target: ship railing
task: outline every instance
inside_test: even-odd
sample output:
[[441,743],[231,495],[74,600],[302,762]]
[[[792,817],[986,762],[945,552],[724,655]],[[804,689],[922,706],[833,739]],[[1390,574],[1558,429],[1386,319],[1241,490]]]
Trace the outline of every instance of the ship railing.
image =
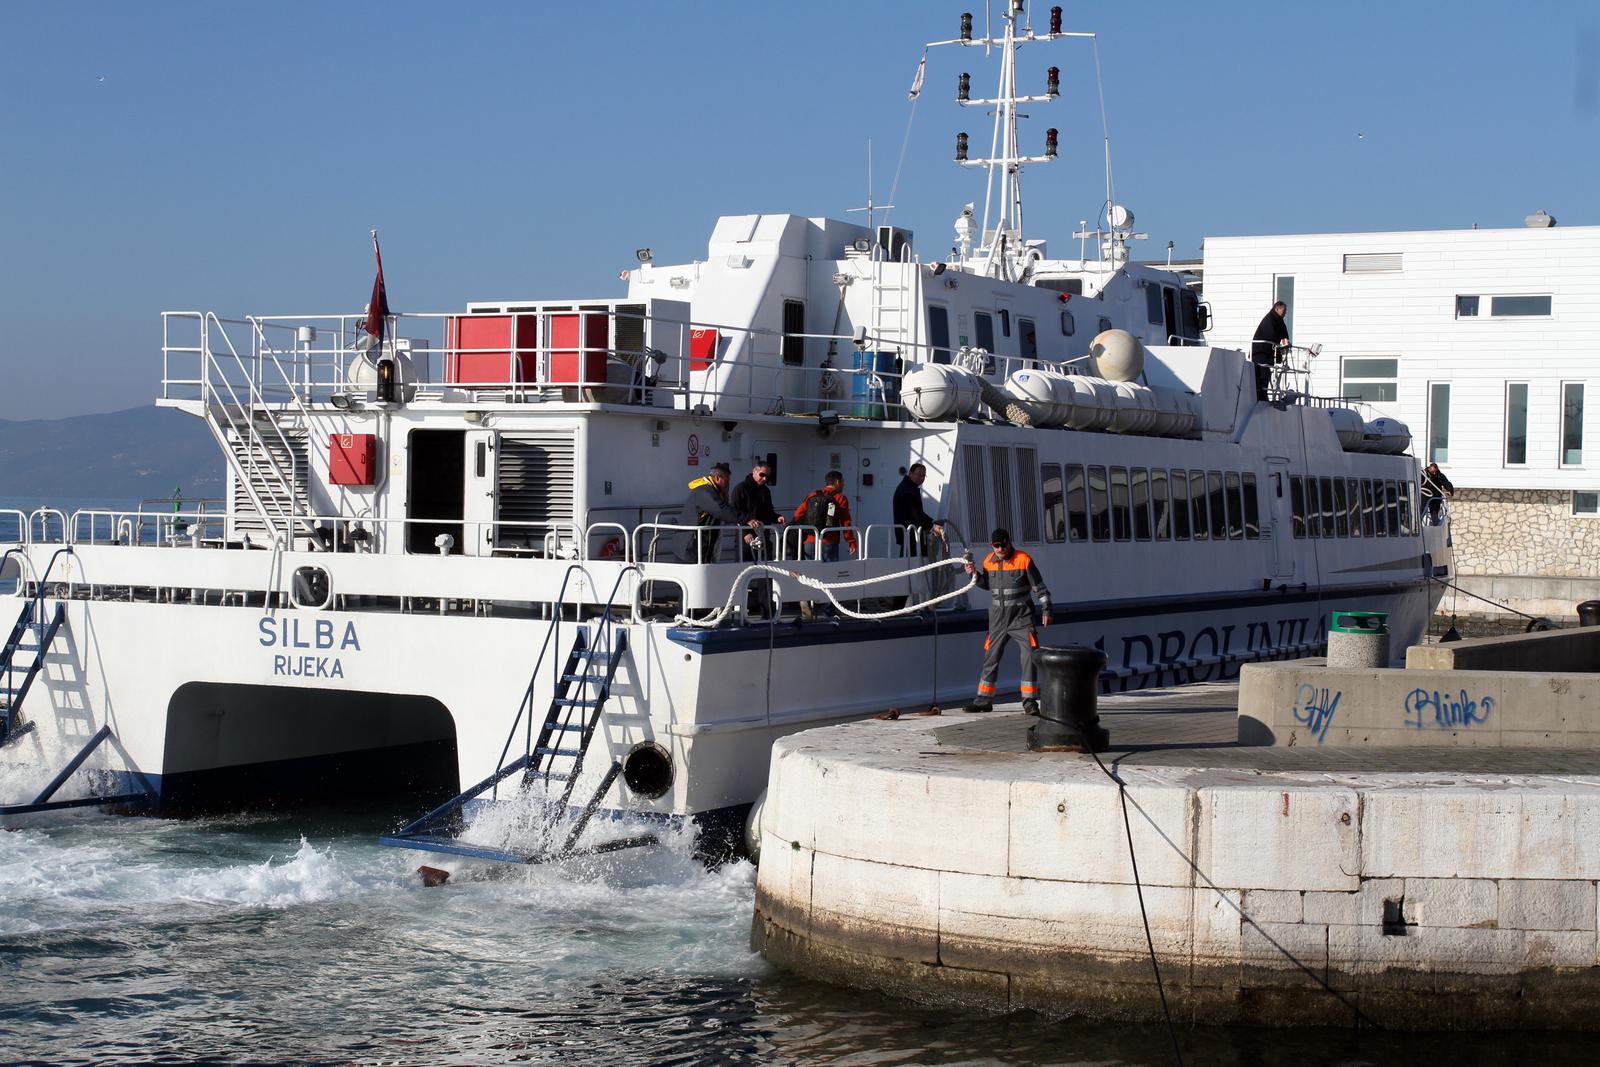
[[[897,422],[905,416],[899,401],[903,376],[922,364],[957,364],[997,382],[1025,368],[1072,371],[1074,363],[1040,331],[1039,352],[1022,356],[911,340],[900,334],[786,332],[649,313],[650,299],[518,304],[497,312],[403,314],[391,316],[383,343],[367,345],[363,316],[269,316],[235,320],[194,312],[164,313],[164,397],[193,400],[225,386],[276,413],[294,412],[305,418],[316,406],[359,410],[379,403],[377,360],[394,360],[393,400],[459,404],[572,402],[656,407],[707,415],[725,411],[826,415]],[[176,344],[175,326],[184,320],[199,320],[202,334],[197,344]],[[234,364],[234,376],[221,375],[223,361]],[[249,335],[235,344],[229,330]]]
[[19,545],[28,543],[29,525],[28,514],[19,509],[0,508],[0,544]]

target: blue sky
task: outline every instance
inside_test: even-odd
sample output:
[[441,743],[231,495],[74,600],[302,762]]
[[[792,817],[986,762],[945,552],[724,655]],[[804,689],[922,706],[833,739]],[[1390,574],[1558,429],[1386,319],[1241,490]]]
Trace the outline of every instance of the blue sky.
[[[885,200],[908,120],[907,90],[924,40],[953,36],[963,5],[928,2],[442,4],[11,3],[3,9],[0,59],[0,418],[45,418],[148,403],[159,389],[161,309],[267,314],[359,311],[371,285],[370,227],[381,229],[393,308],[443,312],[474,298],[611,296],[641,244],[663,263],[700,257],[716,215],[763,211],[839,216],[865,200],[867,141],[874,142],[878,200]],[[1600,223],[1600,5],[1589,2],[1151,3],[1068,3],[1067,27],[1100,33],[1118,193],[1151,236],[1141,255],[1197,254],[1204,235],[1514,225],[1541,207],[1567,225]],[[1036,109],[1022,136],[1041,142],[1046,125],[1061,128],[1062,162],[1027,173],[1028,230],[1062,249],[1079,218],[1094,218],[1102,196],[1100,129],[1089,49],[1072,44],[1023,53],[1022,80],[1063,67],[1063,101]],[[956,129],[987,143],[983,116],[954,107],[956,74],[972,70],[976,89],[992,84],[991,68],[967,50],[934,50],[896,198],[895,222],[915,229],[924,254],[944,246],[961,203],[982,196],[981,176],[949,162]]]

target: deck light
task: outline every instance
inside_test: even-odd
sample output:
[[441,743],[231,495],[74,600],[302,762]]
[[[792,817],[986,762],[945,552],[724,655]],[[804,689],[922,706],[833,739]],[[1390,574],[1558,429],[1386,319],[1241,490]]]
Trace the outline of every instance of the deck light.
[[653,258],[653,252],[651,248],[638,248],[635,253],[636,258],[641,265],[647,265],[651,263]]
[[1051,34],[1058,34],[1062,32],[1062,9],[1059,5],[1051,7],[1050,14],[1049,25]]
[[1047,94],[1051,97],[1055,97],[1059,96],[1060,90],[1060,72],[1058,67],[1052,66],[1047,70]]
[[970,96],[970,73],[964,72],[960,74],[958,81],[958,102],[965,102],[969,100]]
[[1058,132],[1056,128],[1049,128],[1046,132],[1046,140],[1045,153],[1047,158],[1056,158],[1058,149]]
[[966,161],[968,157],[968,135],[964,132],[959,132],[956,138],[956,145],[955,160],[958,162]]
[[963,12],[960,18],[960,40],[969,42],[972,38],[972,23],[973,17],[970,12]]

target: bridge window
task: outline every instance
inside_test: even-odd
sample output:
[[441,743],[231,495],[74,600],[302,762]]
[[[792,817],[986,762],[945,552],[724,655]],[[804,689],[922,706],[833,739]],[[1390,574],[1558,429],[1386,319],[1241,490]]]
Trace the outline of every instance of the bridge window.
[[1343,539],[1350,535],[1348,510],[1347,484],[1344,478],[1333,479],[1334,499],[1334,512],[1336,523],[1335,535]]
[[1375,502],[1374,481],[1365,478],[1362,482],[1362,525],[1364,535],[1370,537],[1383,535],[1386,531],[1386,525],[1381,527],[1378,523]]
[[1213,540],[1225,540],[1228,536],[1228,525],[1221,472],[1211,471],[1207,476],[1209,489],[1210,507],[1210,531]]
[[1191,514],[1186,473],[1182,470],[1171,471],[1172,513],[1175,540],[1186,541],[1191,539]]
[[1208,539],[1210,525],[1208,521],[1206,479],[1205,471],[1193,470],[1189,472],[1189,490],[1191,506],[1193,538],[1198,541]]
[[1126,468],[1117,467],[1111,469],[1111,495],[1113,534],[1113,539],[1117,541],[1126,541],[1130,539],[1129,473]]
[[1088,468],[1088,475],[1090,506],[1090,527],[1093,539],[1097,542],[1111,540],[1111,522],[1106,468],[1102,466],[1093,466]]
[[1066,536],[1066,512],[1062,473],[1060,464],[1044,464],[1041,468],[1041,481],[1045,540],[1053,543],[1065,541]]
[[1037,543],[1041,538],[1039,511],[1035,506],[1040,500],[1036,481],[1038,469],[1036,449],[1018,447],[1016,454],[1017,479],[1018,483],[1017,499],[1019,515],[1020,536],[1023,543]]
[[1351,478],[1346,480],[1348,506],[1347,519],[1346,523],[1350,537],[1362,537],[1361,506],[1361,498],[1359,480]]
[[1293,536],[1298,539],[1306,538],[1304,482],[1300,475],[1292,475],[1290,479]]
[[1150,493],[1153,516],[1154,539],[1162,541],[1170,540],[1172,536],[1172,518],[1169,506],[1167,472],[1162,469],[1152,469],[1150,473]]
[[929,304],[927,310],[928,332],[928,342],[932,350],[932,362],[946,364],[951,363],[950,338],[948,310],[944,305]]
[[1385,507],[1387,530],[1389,536],[1400,537],[1401,528],[1398,485],[1393,481],[1387,481],[1385,485],[1386,502]]
[[1256,475],[1252,472],[1245,472],[1242,476],[1242,484],[1245,530],[1245,538],[1253,540],[1260,539],[1259,507]]
[[1151,541],[1151,527],[1149,507],[1149,472],[1142,468],[1136,468],[1130,471],[1131,498],[1134,538],[1138,541]]
[[1087,505],[1085,471],[1083,465],[1069,465],[1066,470],[1066,492],[1068,511],[1068,525],[1069,537],[1072,542],[1082,542],[1089,539],[1089,525]]
[[1336,534],[1336,528],[1334,502],[1334,496],[1331,478],[1325,477],[1320,479],[1320,536],[1324,538],[1333,538]]
[[781,344],[782,362],[786,365],[803,365],[805,353],[805,305],[803,301],[786,299],[783,303],[783,336]]
[[1228,511],[1228,539],[1243,539],[1245,535],[1244,513],[1240,473],[1231,471],[1224,474]]

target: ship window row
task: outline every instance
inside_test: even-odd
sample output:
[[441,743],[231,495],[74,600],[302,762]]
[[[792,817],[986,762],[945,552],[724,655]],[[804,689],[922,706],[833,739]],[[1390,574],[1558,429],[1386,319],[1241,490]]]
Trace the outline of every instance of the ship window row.
[[1040,468],[1045,540],[1052,542],[1202,541],[1255,540],[1260,538],[1259,499],[1256,474],[1248,472],[1045,463]]
[[1397,536],[1413,536],[1416,532],[1415,482],[1406,481],[1291,475],[1290,482],[1293,537],[1322,539]]

